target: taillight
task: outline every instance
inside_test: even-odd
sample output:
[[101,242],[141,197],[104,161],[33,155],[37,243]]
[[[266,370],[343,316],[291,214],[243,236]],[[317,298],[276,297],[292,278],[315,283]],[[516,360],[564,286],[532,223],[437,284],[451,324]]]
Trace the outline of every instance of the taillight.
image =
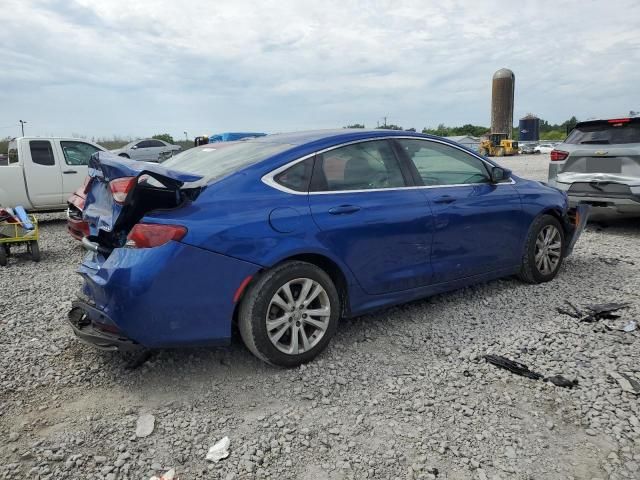
[[564,151],[553,149],[550,153],[550,157],[551,161],[562,161],[566,159],[569,155],[569,153]]
[[110,182],[109,185],[114,201],[119,204],[123,204],[126,199],[129,192],[136,184],[136,177],[123,177],[121,178],[115,179]]
[[137,223],[130,232],[127,238],[126,246],[132,248],[150,248],[163,245],[172,240],[178,241],[182,239],[187,232],[187,230],[184,226],[156,224]]
[[630,122],[630,118],[621,118],[617,119],[609,119],[607,123],[614,124],[615,127],[616,126],[624,123],[628,123]]

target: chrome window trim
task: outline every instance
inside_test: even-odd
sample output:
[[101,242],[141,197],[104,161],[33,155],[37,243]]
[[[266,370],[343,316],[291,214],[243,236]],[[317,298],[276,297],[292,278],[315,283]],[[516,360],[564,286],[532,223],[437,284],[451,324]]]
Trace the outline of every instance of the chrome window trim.
[[[486,165],[491,167],[495,166],[479,155],[444,141],[433,139],[410,136],[385,136],[353,141],[322,149],[292,161],[262,176],[261,181],[267,185],[277,190],[294,195],[318,195],[371,192],[422,189],[445,188],[466,186],[487,185],[483,183],[452,184],[448,185],[412,186],[386,188],[366,189],[307,192],[296,191],[286,187],[275,181],[275,177],[279,174],[298,163],[320,154],[342,147],[370,141],[400,139],[418,140],[430,142],[439,143],[459,150],[481,161]],[[497,186],[506,185],[512,185],[516,183],[514,179],[510,177],[510,182],[501,182],[493,185]]]

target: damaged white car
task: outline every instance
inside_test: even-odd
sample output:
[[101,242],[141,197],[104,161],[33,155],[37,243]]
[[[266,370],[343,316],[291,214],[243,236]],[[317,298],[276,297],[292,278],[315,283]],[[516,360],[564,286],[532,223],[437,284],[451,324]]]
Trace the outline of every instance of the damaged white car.
[[640,215],[640,117],[630,117],[579,122],[563,143],[559,145],[550,153],[549,180],[550,185],[567,192],[570,205],[587,204],[592,206],[592,214],[611,214]]

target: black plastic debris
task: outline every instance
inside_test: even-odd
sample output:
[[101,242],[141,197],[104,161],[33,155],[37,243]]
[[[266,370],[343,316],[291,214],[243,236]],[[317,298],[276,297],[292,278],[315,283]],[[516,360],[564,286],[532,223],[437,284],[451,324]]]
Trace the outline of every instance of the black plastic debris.
[[572,388],[578,385],[578,379],[570,380],[565,377],[561,375],[556,375],[551,377],[546,377],[544,380],[552,383],[557,386],[565,388]]
[[521,376],[536,380],[542,379],[560,387],[567,388],[572,388],[578,385],[578,379],[570,380],[561,375],[557,375],[549,377],[545,377],[541,374],[533,371],[526,365],[499,355],[488,354],[483,356],[487,362]]
[[591,323],[603,319],[616,319],[620,317],[616,312],[622,309],[627,308],[630,304],[626,302],[622,303],[610,302],[612,303],[594,304],[585,306],[583,311],[568,301],[564,301],[567,307],[557,307],[556,309],[559,313],[567,315],[577,319],[581,322],[586,322]]
[[531,371],[527,365],[514,361],[502,356],[489,354],[483,356],[487,362],[499,367],[510,371],[515,374],[536,380],[543,378],[543,375],[533,371]]

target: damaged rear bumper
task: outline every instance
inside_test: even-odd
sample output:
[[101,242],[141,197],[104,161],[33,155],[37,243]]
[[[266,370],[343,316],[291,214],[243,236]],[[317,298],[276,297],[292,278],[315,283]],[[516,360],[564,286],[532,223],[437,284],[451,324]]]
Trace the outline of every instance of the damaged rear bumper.
[[108,318],[105,314],[84,301],[78,300],[72,302],[72,308],[68,315],[68,321],[76,337],[83,342],[103,350],[133,351],[143,349],[141,345],[130,339],[120,333],[112,320]]

